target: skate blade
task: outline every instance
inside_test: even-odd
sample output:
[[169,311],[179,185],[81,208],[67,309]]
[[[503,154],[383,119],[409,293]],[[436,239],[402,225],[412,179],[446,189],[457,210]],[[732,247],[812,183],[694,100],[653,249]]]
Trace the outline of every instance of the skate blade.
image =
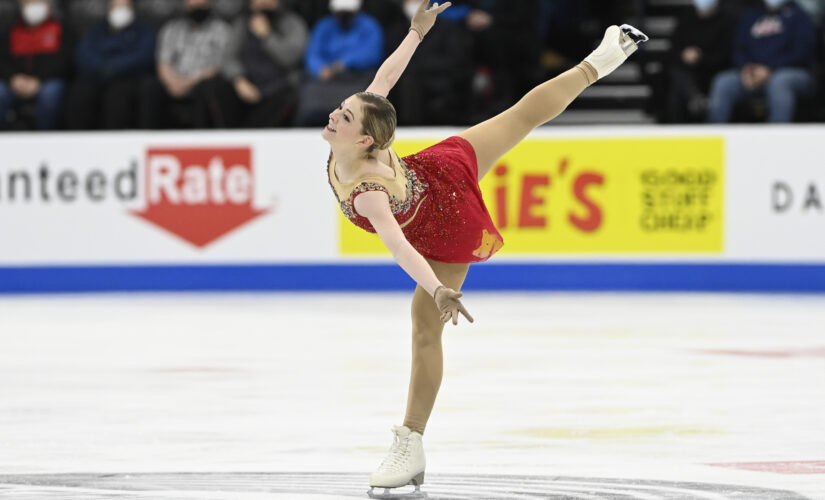
[[628,24],[624,24],[619,27],[624,34],[632,39],[635,43],[640,44],[649,41],[649,37],[644,33],[640,30]]
[[623,51],[628,57],[638,50],[638,45],[649,40],[648,36],[636,28],[628,24],[624,24],[620,26],[621,34],[620,44]]
[[[372,487],[367,493],[369,498],[379,500],[399,500],[422,499],[428,498],[427,492],[420,491],[417,487],[415,491],[409,492],[393,491],[397,489],[392,489],[380,487]],[[384,490],[381,492],[374,492],[375,489]]]
[[[421,473],[412,478],[408,484],[397,488],[375,487],[371,487],[367,494],[372,499],[390,500],[403,499],[420,499],[427,498],[427,493],[420,490],[420,486],[424,483],[425,472],[421,472]],[[411,492],[404,492],[398,491],[399,489],[411,485],[415,485],[415,490]],[[374,492],[375,489],[381,489],[384,491],[380,493]]]

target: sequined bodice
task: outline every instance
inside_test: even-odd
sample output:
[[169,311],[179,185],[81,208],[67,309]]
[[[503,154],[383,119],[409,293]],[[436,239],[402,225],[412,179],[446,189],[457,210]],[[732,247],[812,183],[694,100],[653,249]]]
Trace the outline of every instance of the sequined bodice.
[[478,171],[475,150],[466,139],[454,136],[402,159],[392,154],[393,179],[373,175],[345,184],[341,183],[334,171],[334,159],[331,154],[328,164],[328,178],[343,212],[352,223],[368,232],[375,232],[369,220],[358,215],[354,207],[354,201],[359,194],[369,191],[383,191],[389,196],[391,209],[407,240],[415,250],[427,259],[450,263],[467,263],[487,260],[501,248],[503,241],[486,208],[478,182]]
[[349,183],[340,182],[335,172],[335,161],[331,152],[327,165],[328,175],[328,180],[343,213],[348,219],[360,227],[372,232],[375,232],[368,220],[357,213],[354,207],[354,200],[360,194],[370,191],[383,191],[389,196],[391,211],[400,225],[406,224],[417,212],[416,208],[425,196],[425,192],[428,186],[418,178],[417,173],[406,165],[404,161],[392,152],[392,167],[395,174],[395,180],[376,175],[368,175]]

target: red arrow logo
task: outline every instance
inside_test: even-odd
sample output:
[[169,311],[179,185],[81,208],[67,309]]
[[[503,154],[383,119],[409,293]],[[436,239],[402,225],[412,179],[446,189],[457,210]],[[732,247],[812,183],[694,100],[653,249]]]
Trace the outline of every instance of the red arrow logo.
[[146,158],[145,175],[147,206],[144,211],[133,211],[132,213],[176,235],[198,247],[202,248],[268,211],[253,209],[252,204],[254,193],[254,173],[251,161],[251,152],[248,148],[235,148],[148,149]]

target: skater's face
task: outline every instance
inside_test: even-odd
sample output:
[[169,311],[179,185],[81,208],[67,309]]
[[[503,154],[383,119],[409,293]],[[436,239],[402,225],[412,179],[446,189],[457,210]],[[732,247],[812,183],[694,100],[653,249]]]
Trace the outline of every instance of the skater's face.
[[343,101],[340,105],[329,114],[329,122],[322,133],[322,137],[332,145],[344,147],[349,146],[367,148],[374,142],[373,138],[362,133],[362,127],[361,118],[363,114],[361,100],[356,96],[351,96]]

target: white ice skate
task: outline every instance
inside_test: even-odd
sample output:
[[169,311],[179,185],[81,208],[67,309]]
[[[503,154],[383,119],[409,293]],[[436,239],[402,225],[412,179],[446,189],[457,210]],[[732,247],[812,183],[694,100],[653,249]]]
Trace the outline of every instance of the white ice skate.
[[[425,469],[426,465],[421,433],[413,432],[405,426],[393,426],[394,441],[387,456],[377,470],[370,477],[370,489],[367,493],[370,498],[387,500],[398,499],[426,498],[428,494],[420,491],[420,486],[424,481]],[[407,493],[390,490],[403,487],[408,485],[415,485],[415,491]],[[374,493],[375,488],[384,488],[383,493]]]
[[638,49],[638,45],[649,40],[648,36],[639,30],[627,24],[620,26],[613,25],[607,28],[602,42],[584,61],[588,62],[597,72],[600,79],[610,74],[617,68],[632,54]]

